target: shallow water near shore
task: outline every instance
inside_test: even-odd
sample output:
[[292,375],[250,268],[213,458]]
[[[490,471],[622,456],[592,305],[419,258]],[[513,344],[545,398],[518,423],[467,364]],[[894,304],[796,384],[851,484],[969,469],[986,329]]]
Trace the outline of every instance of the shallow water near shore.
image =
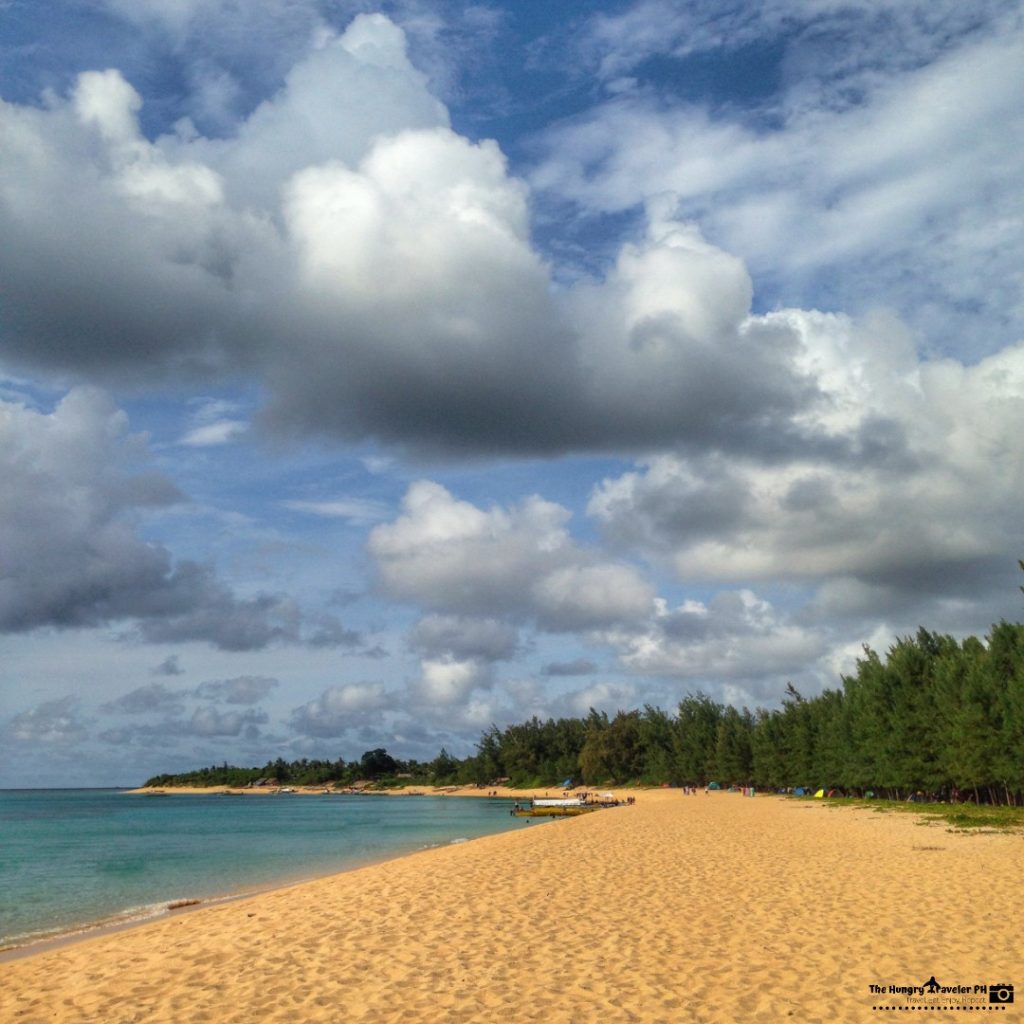
[[18,944],[99,924],[157,916],[172,902],[224,896],[317,876],[422,849],[516,828],[519,822],[508,815],[509,800],[327,795],[234,796],[178,794],[154,797],[109,790],[41,790],[37,791],[0,791],[0,946]]

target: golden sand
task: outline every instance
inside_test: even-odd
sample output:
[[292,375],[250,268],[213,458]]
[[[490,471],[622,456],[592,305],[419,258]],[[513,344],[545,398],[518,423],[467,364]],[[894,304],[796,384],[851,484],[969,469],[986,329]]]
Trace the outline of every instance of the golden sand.
[[[1019,908],[1024,842],[1020,835],[958,835],[901,814],[879,814],[769,797],[640,792],[637,804],[544,825],[520,820],[515,830],[165,919],[0,965],[0,1021],[174,1024],[509,1022],[677,1022],[883,1021],[915,1014],[872,1007],[907,1004],[904,997],[871,994],[870,985],[1011,983],[1024,991],[1024,921]],[[1016,1004],[983,1017],[1007,1022],[1016,1019]],[[917,1017],[963,1020],[964,1012],[930,1012]]]

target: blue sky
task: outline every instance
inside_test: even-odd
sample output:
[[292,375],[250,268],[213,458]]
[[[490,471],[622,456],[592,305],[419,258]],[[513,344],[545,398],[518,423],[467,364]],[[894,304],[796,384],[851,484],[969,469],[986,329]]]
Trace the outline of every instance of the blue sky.
[[117,784],[210,762],[359,754],[379,745],[402,757],[432,758],[442,745],[462,756],[490,723],[675,702],[691,691],[747,707],[776,705],[789,680],[809,694],[837,684],[867,642],[879,649],[921,625],[962,635],[1020,615],[1024,409],[1022,250],[1024,24],[1011,4],[943,0],[722,3],[476,4],[85,0],[47,5],[0,3],[0,531],[0,785]]

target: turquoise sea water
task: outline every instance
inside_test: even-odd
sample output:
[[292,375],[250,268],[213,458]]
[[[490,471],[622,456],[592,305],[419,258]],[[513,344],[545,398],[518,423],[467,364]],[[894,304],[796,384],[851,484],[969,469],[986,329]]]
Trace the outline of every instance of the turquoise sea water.
[[0,791],[0,945],[16,944],[98,923],[148,917],[164,912],[167,903],[180,899],[208,899],[321,875],[433,846],[456,842],[518,827],[507,800],[430,797],[385,797],[328,795],[172,795],[153,797],[106,790],[52,790],[48,791]]

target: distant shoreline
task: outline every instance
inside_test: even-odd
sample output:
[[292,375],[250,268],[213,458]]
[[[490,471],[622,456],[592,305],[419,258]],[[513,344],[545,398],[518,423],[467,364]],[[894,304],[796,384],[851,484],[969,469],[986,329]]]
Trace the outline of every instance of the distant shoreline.
[[[348,787],[337,789],[325,786],[243,787],[216,786],[206,787],[165,785],[157,787],[140,787],[123,791],[125,795],[218,795],[223,794],[237,796],[303,795],[418,796],[497,798],[526,800],[535,797],[570,795],[584,791],[593,792],[600,787],[579,787],[564,789],[558,787],[518,788],[495,786],[481,788],[474,786],[460,786],[438,787],[415,785],[375,789],[368,787],[356,789]],[[629,793],[644,792],[643,788],[629,787]]]

